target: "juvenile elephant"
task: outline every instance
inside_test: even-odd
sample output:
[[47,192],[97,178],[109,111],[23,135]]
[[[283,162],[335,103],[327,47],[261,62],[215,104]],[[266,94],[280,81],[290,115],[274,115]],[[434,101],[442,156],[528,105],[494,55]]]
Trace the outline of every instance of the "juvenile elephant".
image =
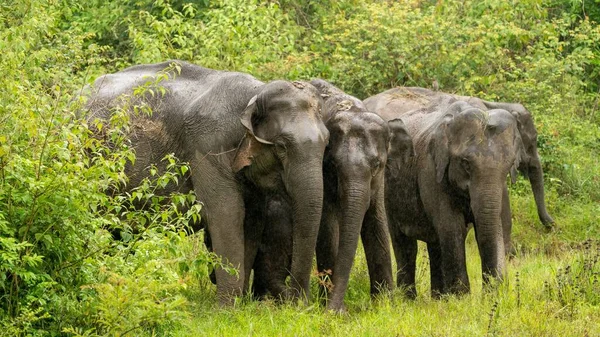
[[468,224],[473,222],[482,263],[483,276],[486,282],[491,278],[502,279],[505,267],[505,261],[502,219],[507,204],[503,202],[507,175],[518,167],[523,145],[515,117],[506,110],[496,109],[485,111],[451,97],[438,97],[425,107],[407,112],[395,110],[401,105],[392,94],[383,93],[365,100],[367,108],[380,114],[385,119],[402,118],[414,143],[415,155],[407,164],[400,163],[393,157],[389,157],[386,169],[386,189],[385,198],[389,224],[398,270],[398,286],[404,288],[411,297],[416,296],[415,279],[417,240],[426,241],[430,263],[432,296],[436,297],[448,293],[459,294],[469,292],[470,288],[465,259],[465,241]]
[[[150,86],[154,93],[145,95],[146,104],[152,108],[152,114],[132,115],[133,125],[130,138],[137,155],[136,162],[127,166],[126,173],[130,177],[129,186],[136,186],[148,173],[147,168],[152,164],[160,165],[161,158],[170,153],[190,164],[190,172],[179,185],[168,185],[166,190],[194,191],[198,200],[204,204],[202,221],[207,227],[213,249],[224,260],[239,268],[239,277],[230,275],[221,269],[216,271],[217,295],[221,304],[230,304],[236,296],[242,294],[258,244],[256,237],[262,234],[261,222],[247,221],[263,207],[267,196],[274,193],[283,195],[292,207],[291,217],[293,225],[291,272],[292,280],[290,292],[292,296],[309,296],[309,281],[321,214],[323,197],[322,160],[329,134],[321,119],[322,100],[316,89],[308,83],[277,81],[264,83],[247,74],[212,70],[181,61],[133,66],[117,73],[102,76],[95,81],[93,94],[88,103],[90,121],[110,118],[112,108],[121,104],[123,95],[130,95],[140,86]],[[175,63],[181,72],[158,84],[165,90],[154,88],[152,83],[164,75],[163,70]]]
[[292,257],[292,235],[293,235],[291,214],[292,210],[288,202],[283,198],[278,195],[273,195],[267,202],[260,217],[264,220],[264,231],[258,246],[259,248],[253,265],[254,275],[252,286],[252,292],[254,297],[261,298],[269,293],[276,298],[284,297],[286,286],[286,280],[290,273],[290,269]]
[[[383,118],[392,118],[398,114],[416,109],[424,108],[437,99],[445,97],[467,102],[473,106],[483,110],[496,109],[503,109],[512,113],[517,119],[518,127],[524,146],[524,152],[520,154],[521,160],[518,170],[529,179],[536,204],[539,218],[545,227],[553,227],[554,221],[546,209],[544,194],[544,184],[543,171],[537,147],[537,132],[531,114],[523,105],[516,103],[489,102],[475,97],[455,95],[417,87],[398,87],[386,91],[380,95],[394,97],[394,100],[389,102],[395,108],[385,109],[379,105],[378,110],[391,112],[391,116]],[[510,244],[511,218],[507,219],[505,241]],[[379,100],[379,104],[389,104],[384,100]]]
[[[367,111],[361,101],[352,96],[346,94],[326,81],[320,80],[310,81],[319,91],[324,99],[323,119],[330,134],[330,141],[325,151],[323,166],[324,186],[324,205],[317,246],[317,265],[320,273],[332,271],[331,280],[333,287],[327,303],[327,308],[333,310],[343,310],[343,301],[358,243],[359,235],[362,239],[367,259],[371,288],[371,294],[375,295],[382,289],[390,289],[393,283],[391,267],[391,258],[384,200],[384,170],[389,143],[400,143],[394,147],[398,152],[398,156],[408,159],[412,152],[412,145],[402,122],[398,120],[389,125],[377,115]],[[255,292],[259,296],[266,292],[267,288],[275,295],[285,281],[285,273],[281,273],[278,268],[285,270],[286,266],[276,264],[285,252],[285,238],[271,237],[265,238],[263,244],[264,254],[260,254],[255,264]],[[282,214],[266,226],[283,226],[280,220],[285,218]],[[279,205],[269,213],[282,212]],[[409,146],[404,146],[408,140]],[[286,234],[283,230],[277,232]]]

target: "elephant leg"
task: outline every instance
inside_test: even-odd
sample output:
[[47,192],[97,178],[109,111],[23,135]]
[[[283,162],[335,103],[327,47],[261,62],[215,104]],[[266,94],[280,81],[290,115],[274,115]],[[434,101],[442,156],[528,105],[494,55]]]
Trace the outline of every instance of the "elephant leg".
[[266,196],[263,207],[258,214],[264,219],[262,220],[263,226],[261,240],[257,254],[254,263],[254,273],[253,292],[255,296],[264,296],[269,292],[278,299],[283,299],[288,294],[286,283],[287,276],[291,274],[292,252],[293,239],[292,210],[288,201],[280,196]]
[[428,243],[427,246],[428,253],[430,264],[430,273],[431,293],[431,297],[435,299],[439,299],[444,292],[444,283],[442,266],[441,262],[441,249],[438,243]]
[[436,231],[440,248],[444,285],[444,293],[462,294],[470,292],[470,286],[466,267],[465,244],[466,231],[465,220],[462,214],[452,209],[447,199],[441,199],[439,205],[439,211],[433,215],[433,221]]
[[286,277],[290,275],[291,259],[291,255],[276,250],[278,249],[267,249],[265,252],[259,249],[256,255],[254,266],[254,278],[252,284],[252,292],[254,297],[258,299],[262,299],[269,293],[274,297],[278,299],[283,299],[286,289]]
[[331,276],[333,272],[337,252],[339,237],[339,228],[336,214],[336,210],[333,205],[326,203],[323,208],[323,212],[318,236],[316,254],[317,264],[317,268],[321,279],[319,287],[319,298],[326,299],[329,292],[329,287],[331,287]]
[[440,235],[438,232],[440,243],[441,262],[443,274],[444,286],[444,293],[459,294],[464,294],[470,292],[470,285],[466,268],[465,246],[462,234],[457,235],[456,231],[446,231]]
[[267,266],[266,256],[262,251],[258,250],[254,262],[253,266],[254,274],[252,285],[252,294],[254,298],[259,300],[263,298],[267,295],[268,291],[268,286],[267,281],[269,277]]
[[402,290],[407,297],[411,299],[415,299],[417,294],[415,284],[416,260],[418,249],[417,240],[409,237],[405,235],[398,230],[394,230],[392,229],[390,234],[392,239],[397,268],[397,287]]
[[[254,265],[262,238],[264,226],[264,198],[258,197],[253,201],[246,199],[246,210],[244,224],[244,247],[245,251],[244,256],[244,263],[245,269],[244,273],[245,277],[244,282],[244,294],[248,293],[250,282],[250,276],[252,268]],[[254,281],[255,283],[258,277],[255,270]]]
[[[279,247],[277,248],[276,252],[271,254],[271,264],[272,272],[269,278],[268,287],[272,295],[279,299],[285,299],[284,296],[289,287],[286,284],[286,279],[291,275],[292,257],[292,252],[291,248],[292,244],[292,231],[285,231],[279,235],[282,238],[279,243]],[[284,228],[287,230],[291,229],[291,225]],[[292,224],[289,220],[288,224]]]
[[[238,275],[231,275],[226,271],[220,268],[215,271],[217,287],[217,296],[220,303],[224,305],[233,304],[234,297],[242,295],[242,291],[244,287],[245,274],[244,261],[244,240],[243,221],[241,215],[241,211],[232,211],[232,207],[227,207],[219,208],[219,206],[211,202],[205,202],[205,207],[213,209],[205,215],[213,225],[209,225],[208,229],[210,234],[213,248],[215,253],[221,257],[221,261],[238,269]],[[237,219],[233,216],[226,215],[227,211],[240,216]],[[243,204],[241,208],[243,211]],[[238,247],[237,249],[232,247]]]
[[272,272],[269,276],[268,283],[268,288],[270,293],[276,298],[280,300],[285,300],[284,295],[286,291],[287,287],[286,282],[287,277],[291,272],[291,256],[279,256],[276,262],[276,265],[273,266],[274,270]]
[[509,196],[508,192],[508,188],[506,185],[503,190],[502,203],[501,218],[502,224],[505,253],[507,257],[511,257],[515,255],[515,250],[511,240],[512,224],[512,216],[511,212]]
[[221,261],[238,269],[238,275],[231,275],[221,268],[216,269],[217,297],[220,305],[233,305],[236,296],[242,295],[245,277],[244,258],[244,228],[243,224],[245,212],[244,201],[238,185],[234,178],[223,175],[227,170],[211,163],[208,159],[191,162],[191,167],[193,174],[193,183],[198,200],[204,204],[203,209],[211,244],[214,252],[221,257]]
[[[209,252],[213,252],[212,242],[211,241],[210,236],[208,232],[207,226],[205,226],[203,235],[204,239],[204,243],[206,247]],[[216,271],[214,270],[213,269],[209,276],[211,283],[212,283],[216,285],[217,284],[216,277]]]
[[388,291],[392,289],[393,283],[391,260],[390,242],[385,209],[383,193],[379,193],[378,197],[367,211],[361,231],[361,237],[365,252],[369,274],[370,282],[370,291],[372,296],[377,295],[381,290]]

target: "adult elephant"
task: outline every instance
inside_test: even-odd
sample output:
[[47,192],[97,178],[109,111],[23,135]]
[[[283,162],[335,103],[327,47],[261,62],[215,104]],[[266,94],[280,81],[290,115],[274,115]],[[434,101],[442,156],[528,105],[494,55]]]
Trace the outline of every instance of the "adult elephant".
[[[543,170],[537,147],[537,132],[530,112],[522,105],[518,103],[507,103],[486,101],[479,98],[445,93],[417,87],[398,87],[386,91],[378,95],[394,97],[389,103],[393,105],[394,109],[386,109],[382,106],[376,107],[381,111],[393,111],[391,118],[396,115],[416,109],[424,108],[436,100],[445,97],[467,102],[473,106],[483,110],[498,109],[503,109],[512,113],[517,119],[519,131],[524,145],[524,151],[521,155],[521,160],[518,170],[529,179],[536,204],[539,218],[543,225],[548,228],[554,226],[554,221],[547,211],[545,200]],[[505,226],[507,235],[505,239],[510,239],[511,222],[509,217]],[[379,100],[379,104],[388,104],[385,100]]]
[[503,201],[507,175],[518,167],[522,145],[516,118],[506,110],[496,109],[485,111],[451,97],[437,97],[427,107],[406,112],[396,110],[401,105],[393,95],[381,94],[365,100],[366,107],[387,119],[400,118],[404,121],[415,147],[415,156],[406,164],[400,164],[391,156],[386,167],[386,186],[385,201],[398,271],[398,286],[404,288],[410,297],[416,296],[415,279],[417,240],[426,241],[430,263],[432,296],[437,297],[445,293],[459,294],[469,292],[470,288],[465,259],[465,241],[468,224],[473,222],[482,263],[483,278],[486,283],[491,278],[502,279],[505,267],[505,261],[502,219],[505,205]]
[[[134,104],[152,107],[152,114],[132,114],[133,124],[130,139],[136,151],[136,160],[126,168],[130,186],[136,186],[148,173],[147,168],[153,164],[160,165],[160,161],[166,154],[173,153],[178,158],[189,163],[190,173],[179,185],[168,185],[165,190],[194,190],[198,200],[204,204],[202,222],[206,225],[214,251],[224,260],[239,268],[239,277],[218,269],[216,273],[217,295],[221,304],[231,304],[234,297],[241,294],[250,269],[256,242],[252,240],[254,233],[261,233],[260,223],[244,221],[253,218],[249,215],[258,210],[265,195],[280,193],[287,199],[292,207],[293,235],[291,271],[293,281],[290,290],[292,296],[309,296],[309,280],[321,213],[323,196],[322,160],[329,133],[320,119],[322,100],[314,87],[307,83],[279,81],[264,83],[247,74],[213,70],[180,61],[133,66],[117,73],[102,76],[95,81],[93,95],[89,101],[90,120],[110,118],[112,108],[121,104],[123,95],[131,95],[139,88],[145,87],[153,91],[145,93],[143,105],[136,98]],[[154,83],[167,77],[164,71],[169,66],[179,68],[175,76],[158,84],[162,89],[156,88]]]
[[[389,125],[377,115],[367,111],[362,102],[323,80],[310,81],[319,91],[324,100],[323,119],[331,137],[325,152],[323,165],[324,185],[324,205],[317,246],[317,266],[321,274],[330,273],[333,288],[328,294],[327,308],[336,311],[343,310],[343,302],[360,235],[365,249],[370,279],[370,288],[372,296],[392,287],[391,255],[384,200],[384,171],[389,143],[398,143],[395,147],[399,157],[408,159],[412,152],[412,145],[402,147],[410,139],[401,121],[394,121]],[[286,236],[285,225],[285,205],[277,203],[269,211],[271,220],[266,226],[276,226],[279,230],[269,230],[264,233],[281,233],[283,237],[264,236],[262,250],[255,264],[255,274],[254,293],[259,296],[268,290],[276,296],[285,282],[285,259]]]

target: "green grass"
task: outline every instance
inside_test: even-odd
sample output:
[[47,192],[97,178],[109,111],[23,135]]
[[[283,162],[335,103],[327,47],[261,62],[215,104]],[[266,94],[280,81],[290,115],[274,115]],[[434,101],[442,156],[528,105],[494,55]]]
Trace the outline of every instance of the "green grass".
[[371,301],[368,295],[368,277],[364,253],[360,249],[351,278],[349,289],[346,295],[347,314],[327,313],[322,306],[315,304],[308,306],[291,304],[279,305],[271,301],[259,302],[242,299],[235,308],[219,309],[214,300],[214,288],[209,296],[190,296],[190,316],[186,322],[171,332],[177,336],[365,336],[600,336],[600,261],[600,243],[592,242],[587,246],[580,243],[587,236],[579,230],[586,218],[591,231],[598,233],[597,223],[590,223],[595,205],[580,205],[568,208],[551,204],[551,211],[562,209],[564,213],[554,213],[559,229],[546,233],[537,220],[534,203],[528,195],[520,196],[513,193],[512,203],[515,220],[514,238],[518,254],[507,263],[508,275],[504,283],[491,290],[482,290],[480,259],[472,230],[467,239],[467,254],[468,270],[471,282],[471,294],[461,297],[451,296],[441,300],[432,300],[429,295],[429,276],[427,254],[424,244],[420,244],[417,277],[418,298],[414,301],[406,299],[397,290],[390,296]]
[[325,312],[322,307],[311,306],[307,307],[290,305],[278,306],[271,302],[250,302],[233,309],[217,309],[211,303],[203,302],[196,305],[188,322],[176,332],[176,336],[212,335],[217,336],[288,336],[292,335],[373,336],[469,336],[495,335],[500,336],[528,335],[533,336],[592,336],[600,334],[600,309],[585,302],[574,301],[573,308],[549,297],[546,283],[554,282],[556,271],[575,258],[576,252],[564,254],[558,257],[547,257],[543,255],[527,255],[513,259],[509,264],[509,276],[506,283],[490,293],[483,293],[481,289],[481,278],[478,273],[476,247],[471,240],[469,247],[469,270],[472,282],[472,294],[461,298],[451,297],[439,301],[431,300],[426,291],[428,283],[424,277],[419,280],[420,296],[414,301],[407,300],[397,293],[373,303],[362,297],[359,302],[353,297],[359,289],[362,294],[368,293],[368,285],[363,260],[359,260],[358,271],[353,274],[350,286],[352,290],[348,296],[348,313],[341,315]]

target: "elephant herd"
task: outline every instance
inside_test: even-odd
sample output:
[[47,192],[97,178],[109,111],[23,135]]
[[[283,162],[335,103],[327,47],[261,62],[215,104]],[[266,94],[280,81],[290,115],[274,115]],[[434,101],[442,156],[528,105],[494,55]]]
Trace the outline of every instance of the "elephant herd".
[[[182,61],[169,62],[134,66],[113,74],[101,76],[94,82],[87,105],[89,122],[110,118],[112,111],[141,87],[145,87],[171,65],[177,64],[178,74],[160,83],[162,94],[145,94],[137,98],[152,109],[152,114],[133,114],[129,138],[136,152],[136,160],[125,167],[130,186],[134,187],[148,176],[151,164],[161,168],[161,159],[170,154],[189,164],[190,169],[178,184],[167,185],[160,193],[193,191],[203,205],[200,225],[207,229],[206,238],[207,247],[240,270],[238,276],[216,269],[217,298],[222,305],[231,304],[235,297],[250,292],[259,298],[269,294],[279,299],[310,298],[310,279],[315,252],[319,273],[329,273],[332,286],[327,289],[327,308],[338,311],[344,308],[343,302],[360,236],[364,247],[372,294],[393,288],[393,274],[408,296],[416,297],[415,280],[417,240],[426,242],[429,255],[432,296],[467,293],[470,289],[465,260],[465,238],[470,225],[474,228],[481,258],[484,281],[502,278],[505,271],[505,257],[511,250],[511,214],[506,177],[516,178],[517,170],[529,178],[542,223],[550,227],[553,222],[545,207],[542,169],[536,145],[537,133],[530,114],[521,104],[492,102],[420,88],[394,88],[361,101],[323,80],[306,82],[277,80],[265,83],[247,74],[208,69]],[[392,246],[398,271],[392,272]]]

